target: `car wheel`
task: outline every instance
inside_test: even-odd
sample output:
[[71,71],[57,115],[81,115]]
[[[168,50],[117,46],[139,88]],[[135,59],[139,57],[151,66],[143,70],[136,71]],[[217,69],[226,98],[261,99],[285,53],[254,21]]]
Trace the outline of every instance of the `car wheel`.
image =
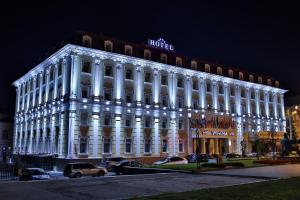
[[105,174],[105,172],[103,171],[99,171],[97,175],[98,176],[104,176]]
[[83,175],[81,173],[77,173],[73,176],[76,178],[79,178]]

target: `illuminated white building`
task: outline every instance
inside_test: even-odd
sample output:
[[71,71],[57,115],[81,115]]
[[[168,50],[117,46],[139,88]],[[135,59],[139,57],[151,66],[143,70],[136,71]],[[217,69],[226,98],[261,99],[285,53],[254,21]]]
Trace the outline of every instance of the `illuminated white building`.
[[214,126],[205,130],[207,134],[200,137],[202,153],[241,152],[240,143],[243,139],[249,143],[249,152],[252,144],[260,131],[268,131],[273,127],[278,131],[285,131],[284,96],[285,90],[280,89],[277,81],[245,72],[195,59],[184,58],[174,53],[174,45],[168,45],[160,38],[161,45],[151,46],[154,42],[149,39],[149,45],[140,45],[108,38],[104,36],[87,33],[81,33],[74,44],[67,44],[12,84],[16,87],[16,111],[14,129],[14,153],[36,154],[41,153],[57,154],[61,158],[102,158],[103,156],[141,158],[151,158],[169,155],[186,155],[195,152],[194,131],[189,128],[189,120],[195,113],[216,116],[229,116],[234,120],[235,126],[232,130],[235,134],[232,138],[227,131]]

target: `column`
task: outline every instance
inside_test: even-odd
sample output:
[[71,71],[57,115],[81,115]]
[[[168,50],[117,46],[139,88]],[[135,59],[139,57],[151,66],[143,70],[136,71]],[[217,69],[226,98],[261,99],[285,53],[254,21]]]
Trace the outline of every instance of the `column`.
[[41,105],[42,103],[43,88],[43,73],[42,71],[39,75],[39,95],[38,104]]
[[96,57],[93,61],[92,70],[92,88],[93,96],[95,100],[99,101],[100,97],[101,96],[103,95],[104,79],[104,70],[103,63],[97,58]]
[[136,157],[140,157],[141,155],[141,150],[140,152],[141,148],[141,121],[142,119],[140,115],[137,115],[135,120],[136,128],[135,126],[136,130],[136,132],[135,139],[136,147],[135,154],[136,152]]
[[242,154],[241,147],[241,141],[243,141],[242,123],[242,117],[236,117],[236,122],[237,132],[237,136],[236,147],[235,152],[239,153],[237,154]]
[[157,116],[154,120],[154,155],[158,156],[160,152],[159,151],[159,119]]
[[36,125],[36,136],[35,140],[36,138],[35,147],[34,153],[40,153],[41,151],[40,139],[41,135],[40,132],[41,134],[40,122],[41,124],[40,119],[38,119]]
[[46,101],[43,103],[47,104],[49,99],[49,89],[50,75],[50,66],[46,71],[46,80],[45,93],[45,97],[44,101]]
[[122,63],[118,62],[115,64],[114,71],[114,99],[115,99],[117,104],[121,104],[122,100],[124,96],[124,67]]
[[25,93],[26,83],[23,83],[22,86],[22,111],[26,110],[25,109]]
[[206,109],[206,85],[205,81],[201,76],[201,79],[200,77],[198,81],[199,87],[199,100],[200,100],[199,104],[202,111],[205,111]]
[[177,91],[177,76],[175,72],[171,71],[169,72],[168,73],[168,88],[169,100],[170,106],[169,106],[173,111],[176,107]]
[[58,153],[59,157],[64,157],[65,155],[65,151],[64,153],[65,149],[66,139],[65,133],[64,129],[65,131],[65,115],[64,113],[60,113],[59,116],[59,124],[60,122],[59,129],[59,138]]
[[36,91],[37,77],[38,76],[34,75],[33,80],[33,92],[32,105],[33,109],[36,105]]
[[23,142],[22,147],[23,145],[23,152],[26,153],[27,153],[27,147],[28,133],[28,127],[29,119],[28,121],[28,116],[26,113],[25,118],[25,123],[24,121],[25,125],[24,134]]
[[24,132],[23,127],[24,126],[22,121],[21,120],[20,129],[19,137],[18,146],[18,152],[22,152],[22,140],[23,138],[22,139],[23,135],[23,130]]
[[272,96],[273,100],[272,103],[273,101],[273,107],[274,117],[276,121],[278,118],[278,113],[277,108],[278,110],[278,104],[277,106],[278,102],[278,98],[276,93],[274,92]]
[[46,115],[43,119],[43,132],[41,144],[41,151],[42,153],[46,153],[46,145],[47,129],[47,120]]
[[281,108],[281,116],[283,120],[286,120],[284,106],[284,95],[282,94],[280,94],[280,102],[281,106],[280,104]]
[[252,115],[251,114],[251,90],[248,86],[246,89],[246,107],[248,116]]
[[212,83],[212,105],[214,112],[218,112],[218,88],[217,81],[213,80]]
[[33,148],[32,143],[33,145],[33,140],[34,126],[34,122],[35,121],[31,120],[30,127],[30,134],[29,138],[28,151],[29,154],[33,153]]
[[217,154],[221,153],[219,151],[219,139],[217,138],[215,139],[214,140],[214,152]]
[[171,111],[170,118],[170,126],[169,141],[169,145],[170,149],[169,154],[171,156],[177,155],[178,139],[177,126],[176,113],[175,111]]
[[[67,142],[68,143],[67,148],[67,158],[71,158],[70,159],[74,158],[74,142],[75,126],[76,110],[76,106],[75,102],[71,102],[70,104],[69,119],[68,135]],[[72,83],[71,84],[72,86]],[[74,96],[73,97],[74,99]]]
[[190,76],[186,76],[185,79],[185,86],[184,90],[185,96],[184,101],[185,99],[185,108],[186,106],[189,110],[192,106],[192,80]]
[[235,88],[235,100],[236,108],[236,112],[238,116],[241,116],[241,93],[240,86],[236,85]]
[[227,82],[224,82],[224,96],[225,106],[225,110],[226,114],[229,114],[230,110],[229,97],[230,96],[229,91],[230,88]]
[[78,94],[80,86],[80,77],[82,66],[82,60],[80,56],[76,54],[72,54],[71,57],[71,74],[70,91],[70,99],[77,99],[79,95]]
[[27,85],[27,93],[26,98],[27,96],[26,108],[27,113],[29,111],[30,103],[30,84],[31,82],[32,81],[28,80]]
[[142,67],[140,66],[136,66],[134,73],[134,80],[135,86],[134,84],[135,94],[135,98],[137,105],[137,106],[141,105],[144,100],[144,71]]
[[53,102],[55,102],[57,100],[58,96],[57,97],[58,93],[58,72],[59,68],[58,70],[59,65],[57,62],[54,66],[54,73],[53,71],[54,75],[53,73],[54,80],[54,84],[53,97]]
[[260,93],[258,89],[255,89],[255,99],[256,109],[256,113],[257,117],[260,117]]
[[20,110],[20,100],[21,90],[21,86],[18,86],[16,89],[16,108],[15,112],[18,113]]
[[99,112],[94,112],[92,117],[93,123],[93,142],[92,149],[93,147],[92,152],[94,153],[92,153],[94,158],[97,158],[99,153],[99,126],[100,122],[99,117]]
[[19,120],[15,118],[14,129],[13,145],[13,153],[15,154],[17,153],[18,143],[18,135],[19,131],[18,133],[19,127]]
[[64,57],[62,61],[62,91],[61,98],[63,98],[64,99],[69,92],[70,88],[70,72],[69,65],[70,67],[69,62],[70,64],[68,57]]
[[158,107],[160,103],[160,97],[161,81],[161,74],[159,70],[158,69],[154,69],[152,73],[153,74],[152,78],[153,76],[152,87],[152,96],[153,100],[152,100],[155,107]]
[[206,139],[204,138],[200,138],[201,142],[201,154],[206,154],[206,147],[205,142],[206,144]]
[[56,118],[54,113],[51,117],[51,122],[50,137],[50,149],[47,151],[50,153],[55,153],[55,145],[56,145],[55,141],[56,125],[55,127],[56,122]]
[[268,91],[264,91],[264,100],[265,114],[265,115],[268,120],[270,115],[269,114],[269,92]]

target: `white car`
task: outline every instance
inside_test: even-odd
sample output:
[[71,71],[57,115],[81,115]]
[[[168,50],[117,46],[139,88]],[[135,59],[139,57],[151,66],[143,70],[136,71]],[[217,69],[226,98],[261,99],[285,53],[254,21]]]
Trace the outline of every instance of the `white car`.
[[153,165],[163,165],[161,164],[166,165],[181,164],[188,164],[188,160],[182,157],[176,156],[172,156],[174,157],[168,157],[159,161],[153,163]]

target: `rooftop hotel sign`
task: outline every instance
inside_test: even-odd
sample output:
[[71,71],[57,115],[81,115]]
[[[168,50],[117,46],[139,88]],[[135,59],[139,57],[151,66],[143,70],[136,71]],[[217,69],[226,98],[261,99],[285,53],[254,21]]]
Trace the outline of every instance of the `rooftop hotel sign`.
[[170,51],[174,51],[174,46],[170,44],[167,44],[164,39],[160,38],[159,38],[156,40],[148,39],[148,46],[151,46],[152,47],[164,49]]

